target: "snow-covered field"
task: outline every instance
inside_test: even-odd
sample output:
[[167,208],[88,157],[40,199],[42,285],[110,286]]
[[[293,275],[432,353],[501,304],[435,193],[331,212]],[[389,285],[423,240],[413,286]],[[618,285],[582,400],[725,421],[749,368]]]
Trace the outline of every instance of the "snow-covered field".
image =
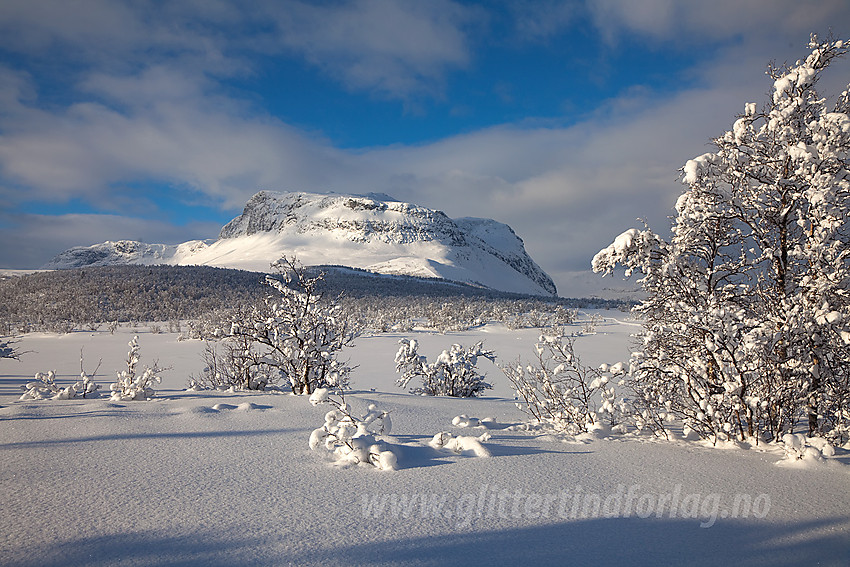
[[[480,364],[496,387],[480,400],[413,396],[396,386],[393,359],[399,338],[415,337],[429,360],[453,342],[469,345],[481,339],[505,362],[531,357],[538,332],[488,325],[469,332],[444,335],[424,333],[362,337],[347,355],[356,366],[347,400],[361,413],[370,402],[391,413],[399,470],[333,466],[325,452],[308,449],[309,433],[322,424],[328,407],[311,405],[306,398],[274,393],[186,392],[187,376],[200,371],[202,343],[139,329],[25,336],[17,346],[25,352],[20,361],[0,360],[0,492],[0,562],[4,565],[384,565],[849,565],[850,553],[850,452],[839,448],[831,459],[804,467],[776,466],[784,453],[778,446],[715,449],[690,440],[660,441],[636,435],[578,441],[509,427],[523,421],[506,378],[487,360]],[[88,372],[104,359],[95,380],[107,391],[116,371],[122,368],[132,334],[139,334],[143,364],[171,366],[152,401],[111,403],[107,398],[20,402],[20,388],[38,371],[54,370],[68,384],[79,372],[81,347]],[[586,365],[627,360],[630,333],[636,329],[623,313],[600,311],[606,321],[575,343]],[[442,430],[466,437],[489,433],[489,457],[460,455],[427,445]],[[488,428],[462,428],[451,423],[457,415],[491,419]]]

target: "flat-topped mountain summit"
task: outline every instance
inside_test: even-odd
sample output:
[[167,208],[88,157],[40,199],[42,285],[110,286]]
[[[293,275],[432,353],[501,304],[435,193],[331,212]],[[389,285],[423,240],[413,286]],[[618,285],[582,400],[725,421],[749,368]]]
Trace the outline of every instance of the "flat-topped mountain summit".
[[474,218],[451,219],[443,212],[396,200],[384,194],[352,195],[259,191],[248,201],[242,213],[223,227],[217,239],[212,241],[191,241],[176,245],[150,244],[125,240],[72,248],[53,258],[44,268],[53,269],[124,264],[208,265],[266,272],[271,263],[283,256],[296,257],[305,265],[343,265],[380,273],[430,277],[475,284],[503,291],[541,295],[556,295],[556,288],[552,280],[526,253],[523,242],[508,225],[490,219]]

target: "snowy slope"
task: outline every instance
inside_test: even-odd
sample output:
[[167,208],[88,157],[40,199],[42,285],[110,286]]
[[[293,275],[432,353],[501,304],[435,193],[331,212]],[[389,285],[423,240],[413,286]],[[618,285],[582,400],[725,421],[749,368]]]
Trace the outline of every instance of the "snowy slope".
[[268,270],[269,264],[284,255],[295,256],[306,265],[330,264],[350,266],[386,274],[399,274],[438,278],[471,283],[505,291],[553,296],[557,290],[550,277],[527,255],[522,241],[508,226],[489,219],[451,219],[441,212],[394,200],[386,196],[323,195],[308,193],[280,193],[261,191],[250,199],[241,215],[226,225],[215,242],[194,241],[174,246],[121,241],[71,249],[54,258],[46,267],[52,269],[122,263],[165,263],[182,265],[199,264],[259,271]]
[[[660,442],[641,435],[570,443],[555,437],[503,428],[522,419],[498,370],[486,367],[497,389],[493,397],[469,400],[413,396],[396,387],[392,360],[399,336],[362,337],[350,355],[358,365],[349,401],[357,412],[373,402],[393,413],[393,442],[400,446],[399,470],[386,472],[364,467],[340,468],[306,446],[310,431],[321,424],[327,408],[311,406],[305,398],[279,394],[183,392],[187,374],[199,371],[202,343],[141,332],[142,364],[172,365],[156,397],[148,402],[114,403],[106,399],[61,401],[17,402],[11,392],[37,370],[56,368],[66,381],[78,371],[80,347],[84,347],[89,371],[104,357],[98,381],[106,386],[113,370],[120,367],[133,329],[121,329],[113,336],[107,332],[24,336],[20,348],[33,351],[18,361],[0,360],[0,490],[4,497],[0,523],[0,562],[8,566],[135,565],[667,565],[842,566],[850,556],[850,492],[846,449],[815,469],[778,468],[776,448],[722,450],[684,441]],[[504,360],[531,356],[536,333],[489,325],[472,332],[445,335],[416,333],[428,358],[451,343],[484,339]],[[454,427],[451,419],[461,414],[496,420],[485,446],[493,456],[481,459],[432,449],[426,443],[437,432],[479,436],[486,430]],[[579,337],[580,352],[589,364],[624,359],[632,326],[607,317],[598,334]],[[758,505],[745,511],[734,504],[747,498]]]
[[127,240],[111,241],[85,247],[74,247],[61,253],[52,259],[44,268],[49,269],[60,269],[87,266],[101,266],[127,264],[158,264],[167,263],[173,258],[177,247],[161,244],[150,244]]

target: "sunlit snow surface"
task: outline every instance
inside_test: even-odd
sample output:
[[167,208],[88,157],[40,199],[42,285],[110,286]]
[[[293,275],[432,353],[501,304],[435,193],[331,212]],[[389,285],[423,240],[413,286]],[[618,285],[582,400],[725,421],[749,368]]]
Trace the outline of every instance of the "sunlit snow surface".
[[[0,491],[0,562],[4,565],[566,565],[847,565],[850,560],[850,480],[848,451],[839,448],[827,461],[803,467],[776,467],[784,452],[776,447],[724,450],[689,441],[655,441],[645,436],[569,439],[510,427],[523,421],[505,377],[486,360],[480,364],[496,387],[485,399],[466,400],[413,396],[396,387],[393,358],[400,335],[363,336],[348,354],[357,367],[348,401],[359,412],[372,402],[393,415],[392,443],[399,448],[398,471],[333,466],[325,453],[308,449],[309,433],[321,424],[327,408],[290,395],[195,392],[184,391],[188,375],[200,372],[203,342],[177,340],[174,334],[151,334],[142,328],[24,337],[17,347],[30,351],[20,361],[0,360]],[[116,370],[121,369],[132,334],[139,334],[143,364],[171,366],[152,401],[114,403],[107,399],[19,402],[20,388],[35,372],[56,369],[61,380],[71,381],[78,373],[81,346],[88,372],[103,358],[96,380],[107,390]],[[537,332],[490,325],[472,331],[445,335],[413,332],[429,359],[454,342],[468,344],[481,339],[506,362],[532,357]],[[623,313],[600,311],[606,321],[576,343],[586,365],[625,361],[634,324]],[[430,446],[435,434],[446,431],[457,437],[480,438],[490,456],[485,459]],[[740,504],[748,498],[754,507],[744,516]]]

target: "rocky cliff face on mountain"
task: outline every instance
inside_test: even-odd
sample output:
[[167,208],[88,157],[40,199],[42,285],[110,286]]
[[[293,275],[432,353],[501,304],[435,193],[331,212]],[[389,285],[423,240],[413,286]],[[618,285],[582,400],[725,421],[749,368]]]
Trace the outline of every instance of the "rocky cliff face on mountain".
[[268,271],[270,263],[284,256],[295,257],[305,265],[327,264],[349,266],[386,274],[400,274],[440,278],[520,293],[555,295],[557,290],[551,279],[527,254],[522,241],[509,226],[490,219],[469,218],[451,219],[442,212],[395,200],[385,195],[327,195],[299,192],[283,193],[260,191],[248,201],[242,214],[224,226],[216,241],[192,241],[177,245],[148,244],[130,241],[107,242],[93,246],[73,248],[58,255],[45,268],[54,269],[101,265],[144,264],[208,265],[260,271]]

